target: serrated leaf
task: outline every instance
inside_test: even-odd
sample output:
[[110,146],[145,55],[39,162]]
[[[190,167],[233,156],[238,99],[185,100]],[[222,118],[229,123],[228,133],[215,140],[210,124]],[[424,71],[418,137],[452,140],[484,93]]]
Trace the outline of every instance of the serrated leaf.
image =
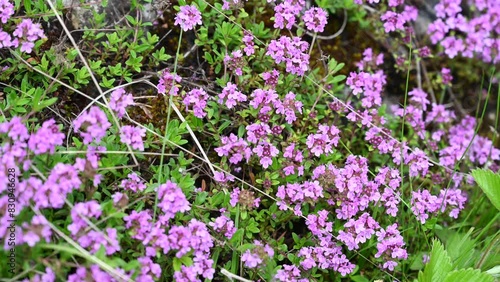
[[432,282],[443,281],[448,274],[452,269],[451,259],[445,250],[441,242],[437,240],[434,240],[430,257],[430,261],[426,266],[423,272],[420,272],[418,276],[418,282]]
[[500,175],[493,173],[491,170],[477,169],[472,171],[472,175],[480,187],[495,207],[500,211]]
[[[470,269],[462,269],[453,271],[448,274],[443,282],[493,282],[494,278],[490,275],[486,273],[481,272],[480,270],[476,269],[468,268]],[[441,280],[435,280],[438,281],[443,281]]]

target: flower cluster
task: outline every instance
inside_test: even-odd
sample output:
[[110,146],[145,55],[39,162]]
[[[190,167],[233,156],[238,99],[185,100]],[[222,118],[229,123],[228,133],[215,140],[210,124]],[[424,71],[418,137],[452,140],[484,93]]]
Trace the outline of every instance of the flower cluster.
[[376,229],[380,228],[378,222],[373,219],[368,213],[364,213],[356,220],[351,218],[344,226],[344,230],[340,230],[337,239],[345,244],[349,250],[355,250],[359,249],[359,243],[364,243],[374,235]]
[[135,193],[139,191],[145,191],[143,190],[147,188],[145,184],[134,171],[133,173],[128,174],[127,179],[123,179],[120,185],[120,187],[126,190],[129,190]]
[[311,150],[311,153],[318,157],[322,154],[328,155],[333,152],[332,147],[336,147],[340,138],[339,136],[340,130],[336,126],[332,125],[330,126],[324,124],[319,126],[318,130],[316,134],[311,134],[307,137],[307,141],[306,143],[307,147]]
[[159,201],[158,206],[165,214],[167,219],[174,218],[175,214],[179,212],[185,212],[191,209],[189,203],[186,198],[180,187],[176,184],[169,180],[164,184],[160,185],[158,189],[158,197]]
[[[496,161],[500,160],[500,150],[494,147],[490,139],[480,136],[476,136],[474,139],[475,133],[476,121],[473,117],[467,116],[458,124],[453,126],[449,129],[447,141],[448,146],[440,150],[439,155],[440,155],[439,160],[440,164],[453,168],[458,161],[465,155],[472,162],[482,165],[486,164],[488,160]],[[470,143],[470,149],[466,151],[469,146]]]
[[122,118],[125,115],[126,111],[126,107],[134,104],[133,98],[132,94],[126,92],[124,88],[118,88],[111,93],[111,95],[109,103],[110,108],[115,112],[118,118]]
[[412,204],[411,210],[417,218],[422,224],[428,219],[430,214],[436,214],[439,212],[443,212],[450,209],[449,216],[453,218],[457,218],[459,213],[464,207],[467,198],[461,190],[448,188],[440,191],[439,196],[432,195],[428,190],[420,190],[412,193],[411,205]]
[[244,139],[235,135],[232,132],[229,137],[225,136],[222,137],[221,140],[223,146],[214,149],[220,157],[224,156],[229,157],[229,162],[232,164],[237,164],[244,159],[248,161],[250,159],[252,152],[248,145]]
[[236,85],[230,82],[229,81],[225,87],[224,87],[222,91],[218,96],[218,103],[221,104],[225,104],[228,109],[230,109],[236,106],[238,102],[245,102],[247,99],[246,95],[245,95],[239,91],[238,92],[237,85]]
[[286,0],[275,6],[274,11],[275,11],[274,18],[274,28],[284,29],[285,27],[290,30],[296,22],[296,18],[300,13],[305,4],[305,0]]
[[280,210],[286,210],[290,204],[296,204],[295,213],[299,215],[302,214],[300,210],[302,203],[308,201],[312,203],[316,202],[320,198],[324,197],[323,193],[323,189],[320,185],[318,181],[307,181],[301,184],[297,183],[287,183],[289,184],[279,186],[276,196],[279,200],[277,204]]
[[272,144],[266,141],[260,141],[256,147],[252,150],[259,158],[260,159],[260,163],[264,169],[268,168],[273,162],[272,158],[277,156],[279,154],[279,150]]
[[[77,268],[75,273],[68,276],[67,281],[70,282],[76,282],[85,281],[90,278],[93,281],[98,281],[113,282],[123,280],[125,279],[130,280],[131,274],[126,274],[124,270],[119,268],[115,269],[115,270],[121,277],[116,277],[101,269],[99,265],[93,263],[89,269],[85,267],[81,266]],[[146,282],[145,280],[140,282]]]
[[246,56],[250,56],[254,54],[255,53],[254,42],[254,37],[252,33],[246,30],[244,31],[244,35],[242,39],[243,44],[245,45],[244,50]]
[[378,239],[377,248],[378,251],[375,255],[376,258],[383,257],[385,262],[382,267],[391,271],[393,271],[395,266],[397,266],[397,262],[393,259],[408,259],[407,251],[403,247],[405,244],[403,238],[397,228],[397,223],[389,226],[385,229],[376,232],[377,238]]
[[[31,53],[35,44],[37,40],[46,38],[40,24],[36,24],[30,19],[24,19],[19,23],[18,23],[12,35],[0,28],[0,48],[5,47],[5,48],[12,47],[16,48],[20,45],[21,46],[20,51],[22,52]],[[14,6],[7,0],[0,0],[0,22],[6,24],[10,18],[14,13]]]
[[303,17],[302,18],[305,24],[307,29],[314,32],[323,32],[325,27],[327,23],[327,16],[328,16],[325,10],[321,8],[316,7],[312,7],[314,8],[311,8],[305,12]]
[[209,225],[213,227],[216,232],[223,234],[226,238],[231,239],[231,238],[236,231],[236,229],[233,221],[228,217],[224,215],[220,215],[222,216],[217,217],[214,222],[209,223]]
[[497,13],[500,9],[500,2],[496,1],[490,1],[474,0],[469,3],[474,6],[476,12],[472,18],[468,19],[464,16],[462,9],[460,0],[441,0],[435,7],[437,19],[429,25],[427,31],[433,44],[440,44],[444,49],[444,53],[450,58],[460,55],[469,58],[477,57],[486,62],[495,64],[500,62],[500,40],[498,36],[499,32],[500,18]]
[[129,145],[134,149],[141,151],[144,151],[144,146],[143,139],[146,135],[146,129],[137,126],[133,126],[125,125],[120,128],[120,141],[125,144]]
[[244,262],[244,265],[249,268],[256,268],[262,265],[265,260],[274,256],[274,250],[267,244],[265,245],[261,242],[257,240],[254,240],[254,244],[252,249],[246,250],[241,257],[241,261]]
[[332,232],[333,228],[333,222],[327,222],[328,218],[328,211],[324,210],[320,210],[319,212],[318,210],[318,215],[313,214],[309,214],[307,217],[306,221],[306,225],[313,235],[318,236],[322,236],[324,232]]
[[277,273],[274,278],[282,282],[294,281],[299,282],[308,282],[309,280],[305,278],[301,278],[301,274],[300,270],[297,266],[293,265],[283,265],[283,268],[277,271]]
[[157,86],[158,92],[158,93],[162,94],[166,94],[168,93],[170,95],[177,96],[179,91],[179,87],[178,83],[182,82],[181,81],[181,77],[177,74],[173,74],[165,70],[161,76],[161,77]]
[[297,111],[302,114],[302,102],[297,100],[296,95],[292,92],[288,92],[290,93],[286,94],[285,98],[282,102],[278,100],[276,104],[275,102],[276,113],[284,115],[287,122],[287,123],[292,124],[297,118],[295,112]]
[[68,229],[75,240],[84,248],[90,248],[90,252],[93,254],[97,252],[101,246],[105,246],[106,254],[110,255],[120,250],[120,247],[117,236],[117,230],[113,228],[105,228],[105,234],[93,229],[88,231],[85,229],[90,228],[89,223],[90,218],[98,219],[101,214],[101,207],[96,201],[92,200],[84,203],[77,203],[71,211],[72,224],[68,225]]
[[183,100],[184,105],[188,108],[191,104],[193,108],[194,115],[199,118],[202,118],[206,116],[206,112],[204,110],[207,104],[207,101],[209,97],[207,93],[202,89],[200,88],[195,88],[197,89],[193,89],[185,94],[185,96]]
[[361,71],[367,70],[374,70],[383,63],[384,56],[382,53],[375,56],[373,52],[372,48],[368,48],[363,51],[363,57],[361,61],[356,63],[357,68]]
[[231,53],[231,55],[227,54],[224,58],[224,64],[226,65],[229,70],[234,71],[236,75],[240,76],[243,75],[242,68],[245,66],[246,62],[244,58],[243,59],[243,54],[241,50],[236,50]]
[[23,231],[22,241],[26,243],[31,247],[32,247],[43,238],[47,242],[51,242],[50,238],[52,235],[52,231],[50,227],[46,218],[42,215],[35,215],[31,220],[30,225],[26,222],[22,223]]
[[78,118],[73,121],[73,125],[76,132],[80,134],[83,138],[83,143],[88,144],[94,141],[98,143],[106,134],[107,129],[111,126],[106,115],[100,108],[96,106],[92,106],[88,111],[81,114]]
[[54,154],[56,146],[62,146],[65,135],[61,133],[58,127],[55,123],[55,120],[51,119],[44,122],[41,128],[36,131],[38,132],[31,134],[31,135],[28,141],[28,148],[36,154],[42,154],[47,153]]
[[383,72],[380,70],[374,73],[370,73],[362,71],[358,73],[351,72],[347,79],[346,84],[353,90],[353,94],[356,95],[363,92],[362,106],[366,108],[381,106],[382,102],[382,98],[381,97],[383,88],[386,83],[386,77]]
[[7,23],[7,22],[14,13],[14,5],[7,0],[1,0],[0,3],[0,20],[3,24]]
[[180,11],[176,15],[174,24],[179,26],[185,31],[192,30],[197,25],[201,25],[202,23],[202,18],[201,13],[195,5],[185,5],[180,7]]
[[287,176],[295,173],[296,169],[299,176],[300,176],[304,174],[304,166],[302,165],[303,159],[303,155],[301,151],[297,149],[296,148],[296,143],[292,143],[286,147],[285,148],[283,153],[283,157],[289,162],[284,163],[284,166],[283,171]]
[[252,208],[256,208],[259,206],[261,199],[257,197],[256,197],[254,192],[246,189],[242,189],[236,188],[231,193],[230,204],[233,208],[234,207],[238,204],[240,204],[243,209],[247,209],[251,210]]
[[327,243],[320,246],[310,247],[304,247],[299,250],[298,257],[303,258],[299,265],[306,270],[316,267],[320,269],[330,269],[336,271],[340,273],[344,276],[350,273],[354,270],[355,266],[347,259],[346,255],[342,253],[342,248],[338,246],[332,241]]
[[305,72],[309,69],[309,54],[307,53],[309,46],[308,42],[303,41],[298,37],[291,38],[286,36],[282,36],[277,40],[273,40],[268,44],[266,55],[271,56],[274,60],[276,64],[281,64],[279,63],[284,62],[286,66],[286,70],[288,73],[295,74],[299,76],[303,76]]

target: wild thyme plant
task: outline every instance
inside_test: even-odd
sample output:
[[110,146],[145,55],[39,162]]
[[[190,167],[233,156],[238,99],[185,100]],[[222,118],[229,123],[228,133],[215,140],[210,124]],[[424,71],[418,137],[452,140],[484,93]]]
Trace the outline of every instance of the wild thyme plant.
[[[441,1],[434,7],[415,6],[414,1],[317,1],[310,3],[303,0],[130,1],[116,20],[107,18],[109,11],[89,4],[92,17],[77,27],[62,17],[73,9],[61,1],[0,1],[0,200],[1,275],[7,281],[274,281],[408,281],[493,281],[498,275],[498,212],[490,205],[499,206],[492,187],[500,162],[498,143],[498,110],[499,78],[495,65],[500,57],[500,4],[496,1]],[[488,103],[497,103],[494,123],[488,131],[487,121]],[[436,15],[427,27],[421,28],[422,18],[429,9]],[[336,55],[339,48],[357,54],[355,61]],[[473,108],[456,96],[475,93]],[[350,32],[362,33],[372,41],[354,42]],[[150,9],[156,12],[157,21],[143,21]],[[100,3],[105,8],[118,4],[111,0]],[[491,172],[473,172],[477,167]]]

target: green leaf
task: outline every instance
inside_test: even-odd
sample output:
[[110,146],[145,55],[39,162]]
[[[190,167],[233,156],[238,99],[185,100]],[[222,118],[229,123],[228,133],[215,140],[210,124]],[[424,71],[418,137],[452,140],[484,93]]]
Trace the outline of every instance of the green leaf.
[[446,277],[445,280],[437,280],[435,281],[454,282],[493,282],[494,278],[490,275],[486,273],[481,272],[480,270],[476,269],[468,268],[470,269],[462,269],[450,272]]
[[443,281],[448,274],[452,269],[451,260],[447,253],[444,249],[444,247],[440,241],[434,240],[429,262],[426,266],[423,272],[420,272],[418,276],[418,282],[432,282]]
[[180,271],[182,264],[181,260],[179,258],[175,257],[174,256],[173,263],[173,267],[174,271]]
[[495,207],[500,211],[500,175],[493,173],[491,170],[477,169],[472,171],[472,175],[480,187]]

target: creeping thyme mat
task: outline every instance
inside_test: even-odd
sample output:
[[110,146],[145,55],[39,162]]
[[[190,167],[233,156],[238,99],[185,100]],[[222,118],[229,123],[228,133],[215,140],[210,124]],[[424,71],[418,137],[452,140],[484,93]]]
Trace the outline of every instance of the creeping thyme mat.
[[0,281],[376,281],[496,281],[500,276],[499,238],[500,168],[499,132],[500,96],[498,65],[500,61],[500,2],[492,0],[381,1],[343,0],[218,0],[51,1],[0,1],[0,245]]

